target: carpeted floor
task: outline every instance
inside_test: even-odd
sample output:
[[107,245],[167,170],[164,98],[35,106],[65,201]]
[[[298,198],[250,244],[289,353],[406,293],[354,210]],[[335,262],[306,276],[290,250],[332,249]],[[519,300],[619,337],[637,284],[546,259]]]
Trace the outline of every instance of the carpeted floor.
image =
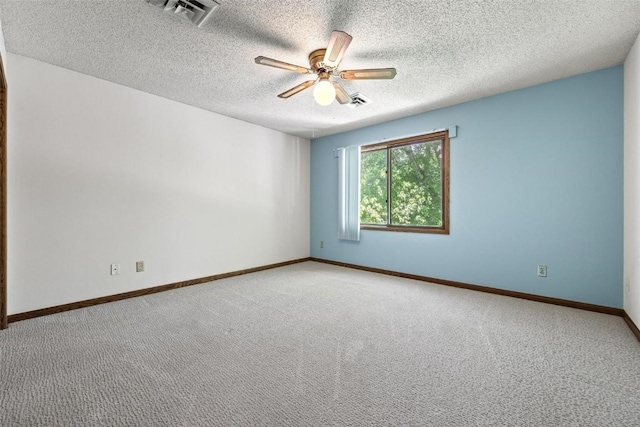
[[158,294],[11,324],[9,329],[0,333],[0,426],[16,426],[528,426],[640,426],[640,346],[621,318],[590,312],[374,274],[312,262],[304,263]]

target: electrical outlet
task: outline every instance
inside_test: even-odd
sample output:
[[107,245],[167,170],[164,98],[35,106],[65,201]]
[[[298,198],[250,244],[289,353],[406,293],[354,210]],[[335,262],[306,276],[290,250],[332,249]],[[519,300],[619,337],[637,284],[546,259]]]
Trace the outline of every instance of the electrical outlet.
[[537,275],[540,277],[547,277],[547,266],[545,265],[538,265],[537,271]]
[[324,241],[321,241],[320,244],[320,248],[324,248]]
[[630,293],[630,278],[628,277],[626,277],[624,281],[625,290],[627,294]]
[[144,261],[137,261],[136,264],[136,272],[144,272]]
[[120,264],[118,263],[113,263],[115,264],[111,264],[111,275],[119,275],[120,273]]

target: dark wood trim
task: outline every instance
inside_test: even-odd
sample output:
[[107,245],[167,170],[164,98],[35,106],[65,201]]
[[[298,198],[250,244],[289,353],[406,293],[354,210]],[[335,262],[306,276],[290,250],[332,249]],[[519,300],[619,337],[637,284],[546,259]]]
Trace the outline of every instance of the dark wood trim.
[[382,142],[368,145],[361,146],[361,152],[375,151],[392,147],[434,141],[446,138],[448,141],[448,130],[424,134],[410,137]]
[[0,90],[6,90],[8,86],[5,72],[4,63],[4,57],[3,59],[1,54],[0,57]]
[[210,276],[179,282],[112,295],[51,307],[10,315],[8,319],[10,323],[77,309],[84,308],[97,305],[166,291],[213,281],[232,277],[266,270],[304,262],[310,260],[310,258],[299,259],[283,262]]
[[640,342],[640,330],[635,324],[633,321],[625,311],[623,315],[623,318],[632,332],[636,337]]
[[443,137],[443,163],[444,167],[443,186],[443,226],[442,228],[443,234],[450,234],[450,202],[449,198],[450,190],[450,143],[449,132],[445,130]]
[[0,54],[0,329],[6,329],[8,325],[7,310],[7,84],[4,67],[3,60]]
[[299,259],[210,276],[118,294],[102,297],[51,307],[16,314],[8,316],[8,322],[11,323],[97,305],[166,291],[232,277],[271,269],[308,261],[312,261],[376,273],[454,287],[512,297],[563,306],[618,316],[622,317],[638,340],[640,341],[640,331],[625,311],[621,309],[542,296],[459,282],[428,277],[340,262],[310,257]]
[[421,227],[405,226],[389,225],[391,226],[383,225],[368,225],[361,225],[359,229],[364,230],[383,231],[390,232],[406,232],[415,233],[438,234],[449,234],[449,230],[443,228],[437,227]]
[[512,297],[568,307],[619,316],[624,316],[624,310],[610,307],[543,296],[514,291],[505,290],[491,287],[429,277],[387,270],[334,261],[316,258],[312,258],[309,260],[324,263],[371,272],[399,277],[448,286],[489,293]]

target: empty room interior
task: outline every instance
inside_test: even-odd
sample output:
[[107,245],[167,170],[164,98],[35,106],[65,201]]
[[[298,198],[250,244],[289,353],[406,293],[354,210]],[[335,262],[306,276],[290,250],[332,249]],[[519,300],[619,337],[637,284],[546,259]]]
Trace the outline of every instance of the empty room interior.
[[640,426],[640,0],[429,1],[325,0],[271,2],[243,0],[0,0],[0,426]]

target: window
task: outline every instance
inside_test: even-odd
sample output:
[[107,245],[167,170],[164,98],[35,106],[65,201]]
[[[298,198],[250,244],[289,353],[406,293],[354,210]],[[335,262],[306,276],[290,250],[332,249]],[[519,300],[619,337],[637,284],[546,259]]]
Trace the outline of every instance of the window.
[[360,215],[361,229],[393,231],[402,231],[449,234],[449,139],[447,131],[430,134],[361,147],[361,180]]

